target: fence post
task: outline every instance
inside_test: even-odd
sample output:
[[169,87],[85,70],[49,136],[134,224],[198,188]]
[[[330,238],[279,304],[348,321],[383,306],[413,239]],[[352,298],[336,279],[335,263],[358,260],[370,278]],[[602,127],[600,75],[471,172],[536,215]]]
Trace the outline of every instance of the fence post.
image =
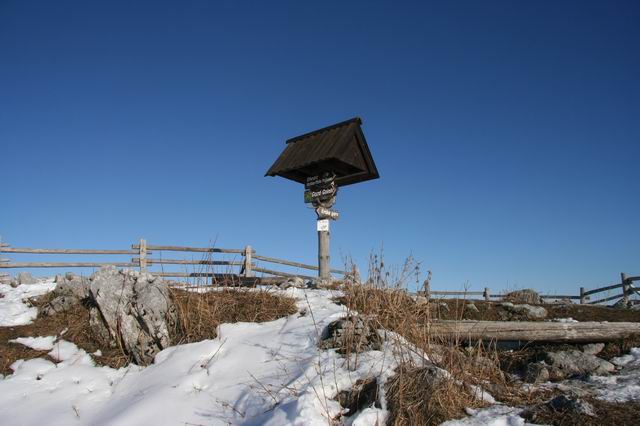
[[244,251],[244,276],[247,277],[253,277],[252,264],[252,248],[250,245],[246,245]]
[[146,257],[147,253],[146,240],[144,239],[140,239],[139,248],[139,268],[140,272],[146,272],[147,270],[147,262]]
[[580,304],[585,304],[586,302],[586,298],[584,294],[585,293],[585,289],[584,287],[580,287]]
[[428,279],[424,281],[424,297],[425,297],[429,300],[431,299],[430,286],[430,280]]
[[488,287],[486,287],[485,286],[483,295],[485,299],[486,302],[490,301],[490,291]]
[[629,297],[628,282],[627,277],[625,273],[621,273],[621,280],[623,291],[623,301],[625,305],[627,305],[629,301]]

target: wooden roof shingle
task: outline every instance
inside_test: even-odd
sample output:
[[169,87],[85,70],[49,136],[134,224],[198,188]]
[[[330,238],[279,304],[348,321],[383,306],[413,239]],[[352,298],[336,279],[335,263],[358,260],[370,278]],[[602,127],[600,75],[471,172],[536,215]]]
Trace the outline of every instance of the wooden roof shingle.
[[317,130],[287,140],[285,149],[267,172],[265,176],[280,176],[303,184],[308,177],[319,175],[325,172],[332,172],[336,174],[335,185],[342,186],[378,178],[378,172],[361,128],[362,120],[358,117]]

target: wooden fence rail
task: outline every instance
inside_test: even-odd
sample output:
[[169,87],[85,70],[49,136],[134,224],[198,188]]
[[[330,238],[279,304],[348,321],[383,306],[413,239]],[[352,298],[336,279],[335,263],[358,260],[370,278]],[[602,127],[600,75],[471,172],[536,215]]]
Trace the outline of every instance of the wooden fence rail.
[[[254,262],[260,262],[283,265],[295,268],[318,271],[318,266],[260,255],[250,246],[239,249],[159,245],[148,245],[145,239],[141,239],[139,243],[131,245],[131,249],[125,250],[14,248],[5,242],[0,243],[0,253],[18,254],[83,255],[134,255],[130,262],[15,262],[5,258],[0,258],[0,269],[21,268],[97,268],[108,265],[113,265],[117,267],[139,268],[142,272],[155,265],[214,266],[240,267],[238,274],[227,271],[223,273],[208,271],[203,272],[153,271],[153,274],[164,277],[189,278],[195,277],[224,278],[234,277],[243,281],[256,281],[254,276],[256,272],[274,277],[288,277],[297,276],[313,280],[311,276],[266,268]],[[626,304],[632,294],[640,294],[640,290],[633,287],[633,282],[640,281],[640,276],[630,276],[620,273],[621,282],[590,290],[580,287],[578,295],[540,295],[544,299],[579,299],[581,304],[598,304],[622,298]],[[242,258],[238,260],[188,259],[166,259],[159,257],[153,258],[148,256],[165,251],[208,254],[227,254],[238,255]],[[504,295],[492,294],[487,286],[483,291],[432,291],[427,286],[421,294],[432,296],[481,296],[484,300],[501,299]],[[622,288],[622,293],[614,296],[609,296],[591,301],[591,295]],[[331,273],[348,276],[348,272],[338,269],[330,269]],[[0,279],[6,280],[8,275],[0,272]],[[263,276],[261,280],[270,281]]]
[[[117,261],[113,262],[13,262],[9,259],[0,258],[0,269],[9,268],[97,268],[109,265],[128,268],[138,268],[142,271],[147,271],[149,267],[156,265],[188,265],[240,267],[238,274],[228,271],[221,273],[207,271],[203,272],[153,271],[153,274],[164,277],[187,278],[200,277],[222,279],[229,279],[234,276],[236,280],[245,282],[258,280],[253,276],[257,272],[274,277],[260,277],[261,282],[275,281],[279,278],[297,276],[314,280],[314,277],[260,267],[253,261],[279,264],[306,270],[318,271],[319,267],[311,265],[266,256],[256,255],[254,250],[250,245],[240,249],[159,245],[149,245],[144,238],[137,244],[132,244],[129,250],[72,249],[14,248],[5,243],[0,243],[0,253],[48,255],[134,255],[130,262]],[[182,252],[186,253],[239,255],[242,259],[234,260],[216,260],[206,257],[202,259],[167,259],[160,257],[148,257],[155,252],[159,254],[164,251],[171,252]],[[347,275],[347,272],[338,269],[331,269],[331,273]],[[0,278],[7,278],[8,274],[0,274]]]
[[[632,283],[635,281],[640,281],[640,276],[628,276],[621,272],[621,283],[607,286],[586,291],[584,287],[580,287],[578,295],[539,295],[543,299],[563,299],[580,300],[580,304],[598,304],[622,298],[627,304],[632,293],[640,295],[640,289],[635,288]],[[494,299],[503,299],[505,294],[491,294],[490,289],[486,288],[482,291],[450,291],[430,290],[427,286],[424,291],[418,293],[428,297],[435,296],[462,296],[466,298],[468,296],[481,296],[487,301]],[[623,293],[613,296],[609,296],[596,300],[590,300],[590,296],[596,294],[617,289],[623,288]]]

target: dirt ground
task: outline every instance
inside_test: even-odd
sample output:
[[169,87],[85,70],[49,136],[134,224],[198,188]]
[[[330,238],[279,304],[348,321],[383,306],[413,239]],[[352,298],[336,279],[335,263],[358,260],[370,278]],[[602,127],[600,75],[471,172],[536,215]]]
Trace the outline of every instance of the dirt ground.
[[[500,302],[473,301],[457,299],[432,299],[430,302],[433,319],[454,320],[466,319],[471,320],[501,321],[508,320],[519,320],[536,321],[525,317],[515,315],[502,306]],[[570,318],[581,322],[590,321],[631,322],[640,322],[640,310],[612,308],[613,307],[573,304],[544,304],[532,306],[542,306],[548,311],[548,317],[537,321],[542,321],[551,319]],[[468,308],[468,304],[476,305],[477,311]]]

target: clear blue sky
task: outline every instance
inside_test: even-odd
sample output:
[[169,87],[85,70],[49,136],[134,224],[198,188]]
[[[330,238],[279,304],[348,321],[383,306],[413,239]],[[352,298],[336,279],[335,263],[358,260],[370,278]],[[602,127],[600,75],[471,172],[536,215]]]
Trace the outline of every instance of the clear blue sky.
[[164,2],[0,1],[0,235],[14,246],[100,248],[122,248],[144,236],[150,243],[203,245],[213,241],[222,248],[250,244],[263,254],[314,263],[316,259],[315,218],[303,203],[301,185],[278,178],[262,177],[290,137],[358,115],[365,121],[363,127],[382,178],[342,189],[336,207],[343,216],[332,227],[332,254],[338,266],[342,255],[350,255],[365,268],[369,253],[383,244],[388,263],[399,264],[409,253],[433,271],[434,288],[459,289],[467,280],[472,288],[533,287],[558,293],[615,282],[621,271],[640,274],[640,5],[637,1],[367,2]]

